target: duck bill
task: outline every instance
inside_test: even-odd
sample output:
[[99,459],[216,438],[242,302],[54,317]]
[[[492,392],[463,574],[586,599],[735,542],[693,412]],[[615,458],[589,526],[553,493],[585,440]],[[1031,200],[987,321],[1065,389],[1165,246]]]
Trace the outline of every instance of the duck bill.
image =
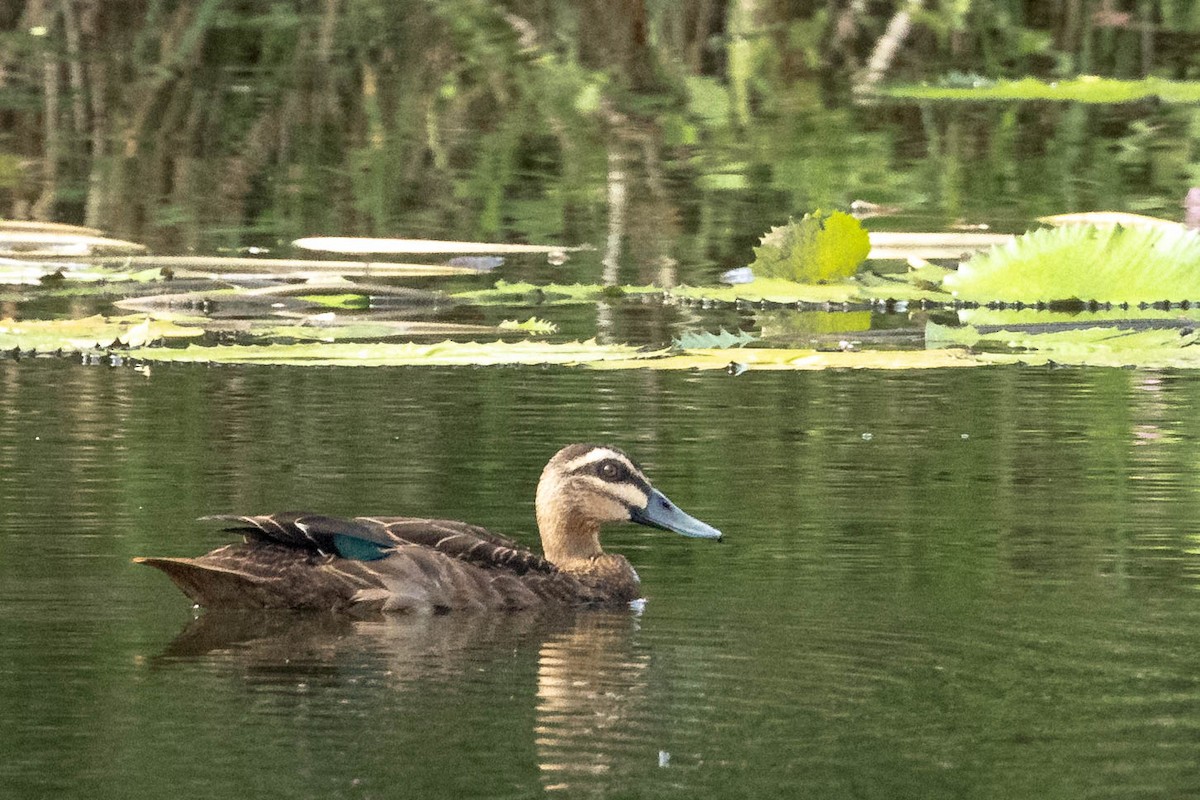
[[720,540],[722,536],[721,532],[706,523],[691,516],[681,510],[663,494],[652,489],[645,509],[631,509],[631,520],[636,523],[671,531],[689,537]]

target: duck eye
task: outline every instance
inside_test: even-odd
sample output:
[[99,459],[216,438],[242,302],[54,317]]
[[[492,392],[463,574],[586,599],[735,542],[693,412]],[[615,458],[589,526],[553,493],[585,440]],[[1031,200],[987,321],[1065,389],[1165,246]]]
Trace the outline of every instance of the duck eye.
[[602,464],[599,471],[602,478],[611,481],[616,481],[622,477],[622,470],[620,466],[613,462],[609,461]]

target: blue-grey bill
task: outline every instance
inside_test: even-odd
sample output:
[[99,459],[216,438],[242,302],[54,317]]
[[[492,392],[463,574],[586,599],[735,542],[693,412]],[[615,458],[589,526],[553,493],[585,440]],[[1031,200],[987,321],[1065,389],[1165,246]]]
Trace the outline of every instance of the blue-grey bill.
[[658,490],[651,490],[649,500],[645,509],[635,509],[631,511],[631,520],[637,523],[667,530],[689,537],[721,540],[722,536],[721,532],[706,523],[691,516],[680,509]]

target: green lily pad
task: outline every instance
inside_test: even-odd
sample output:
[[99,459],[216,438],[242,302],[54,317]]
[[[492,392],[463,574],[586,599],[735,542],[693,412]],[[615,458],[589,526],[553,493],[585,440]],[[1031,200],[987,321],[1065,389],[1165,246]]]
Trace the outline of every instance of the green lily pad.
[[818,211],[805,215],[801,220],[774,227],[763,236],[760,246],[754,248],[755,260],[750,266],[755,275],[767,278],[777,278],[805,283],[820,283],[841,281],[854,275],[859,265],[866,260],[871,248],[869,235],[856,218],[842,212],[826,213]]
[[1149,303],[1165,301],[1192,301],[1200,299],[1200,232],[1175,227],[1138,227],[1075,225],[1037,230],[971,259],[945,278],[942,285],[960,300],[983,303],[1000,302],[1045,303],[1070,300],[1121,303]]
[[534,316],[523,321],[513,320],[505,320],[500,323],[498,327],[502,330],[509,331],[518,331],[528,333],[534,335],[546,335],[558,332],[558,327],[555,323],[537,318],[538,317]]
[[157,320],[142,316],[107,317],[96,315],[91,317],[63,320],[30,320],[26,321],[0,320],[0,351],[13,351],[45,353],[56,352],[82,352],[107,349],[115,347],[144,348],[150,343],[165,338],[189,338],[203,335],[203,329],[182,326],[170,321]]
[[975,326],[947,327],[932,322],[927,324],[926,337],[928,345],[939,349],[950,345],[982,350],[974,354],[981,360],[997,363],[1054,364],[1115,367],[1200,368],[1200,334],[1193,327],[1174,324],[1150,327],[1123,322],[1106,325],[1084,325],[1038,331],[997,329],[982,331]]
[[136,349],[129,352],[131,357],[153,361],[208,363],[251,363],[284,365],[419,366],[458,366],[537,365],[552,364],[575,365],[606,360],[626,360],[650,356],[626,345],[602,345],[592,341],[553,344],[535,341],[505,342],[466,342],[444,341],[430,344],[412,343],[353,343],[190,346],[179,349],[155,348]]
[[706,349],[716,350],[721,349],[740,348],[757,341],[758,337],[746,331],[729,332],[722,328],[716,333],[705,331],[688,331],[673,339],[672,343],[675,348],[683,350]]

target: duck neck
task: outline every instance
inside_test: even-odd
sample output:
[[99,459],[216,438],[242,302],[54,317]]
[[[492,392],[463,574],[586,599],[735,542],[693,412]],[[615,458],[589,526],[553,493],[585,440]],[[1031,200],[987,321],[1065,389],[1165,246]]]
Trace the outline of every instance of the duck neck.
[[545,508],[539,507],[537,515],[538,526],[546,559],[560,568],[570,569],[571,565],[589,561],[603,554],[599,540],[600,526],[596,521],[555,504]]

